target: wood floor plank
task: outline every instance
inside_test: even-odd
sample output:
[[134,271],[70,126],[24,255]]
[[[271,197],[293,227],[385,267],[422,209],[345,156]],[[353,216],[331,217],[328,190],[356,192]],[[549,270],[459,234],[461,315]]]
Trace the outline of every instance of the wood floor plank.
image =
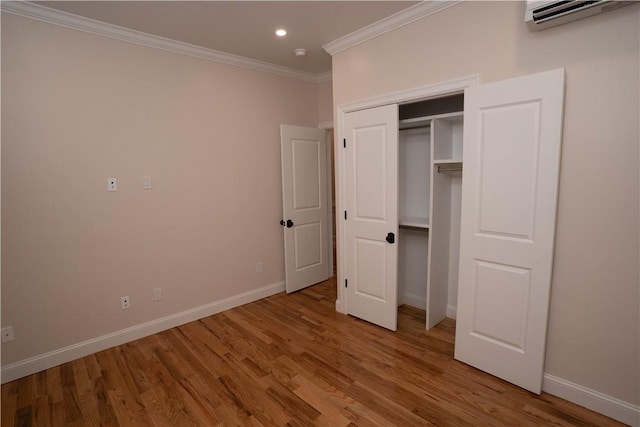
[[[187,379],[189,386],[196,390],[199,394],[201,400],[200,404],[206,407],[206,410],[213,412],[215,418],[210,421],[212,425],[218,424],[228,426],[240,426],[249,423],[250,414],[246,411],[240,409],[233,404],[233,398],[217,379],[210,382],[204,380],[199,376],[195,376]],[[244,423],[239,420],[243,419]]]
[[17,394],[13,393],[4,394],[4,386],[3,384],[2,403],[2,407],[1,414],[0,418],[2,426],[15,426],[15,419],[17,411]]
[[224,376],[219,380],[233,396],[240,406],[264,425],[285,425],[290,421],[290,417],[283,411],[279,409],[277,403],[269,400],[265,390],[258,390],[253,388],[251,381],[246,379],[241,375],[236,374],[232,376]]
[[318,411],[320,415],[317,420],[319,425],[346,426],[350,423],[349,419],[342,415],[341,410],[344,406],[343,404],[337,404],[328,391],[319,387],[303,375],[299,375],[294,380],[297,385],[295,388],[294,393]]
[[34,391],[34,376],[29,376],[17,380],[17,386],[16,393],[18,398],[16,404],[18,411],[26,407],[30,406],[34,398],[36,397]]
[[96,398],[97,406],[98,418],[102,424],[106,426],[117,425],[117,420],[112,407],[109,401],[107,388],[103,377],[101,376],[94,380],[94,393]]
[[392,332],[335,311],[336,282],[331,280],[292,294],[279,294],[169,330],[94,354],[3,385],[1,391],[2,426],[176,426],[329,426],[333,427],[396,426],[516,426],[617,426],[621,424],[601,415],[545,393],[537,396],[453,359],[455,320],[446,319],[430,331],[425,330],[425,312],[412,307],[400,306],[398,313],[398,332]]
[[[47,426],[52,425],[51,410],[52,406],[52,402],[50,396],[44,394],[39,396],[34,400],[33,407],[32,419],[34,427],[43,427]],[[5,425],[4,423],[1,425]]]

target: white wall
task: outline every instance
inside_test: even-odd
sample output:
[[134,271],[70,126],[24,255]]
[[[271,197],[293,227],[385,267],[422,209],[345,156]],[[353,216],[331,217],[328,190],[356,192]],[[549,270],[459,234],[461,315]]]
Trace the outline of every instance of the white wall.
[[566,96],[557,230],[545,371],[549,374],[637,407],[640,403],[639,222],[639,24],[640,6],[635,5],[537,33],[529,33],[523,20],[525,5],[521,2],[465,2],[339,53],[333,57],[334,104],[338,106],[389,93],[477,74],[483,83],[562,67],[566,68]]
[[[279,222],[282,211],[279,124],[318,125],[319,89],[316,84],[244,69],[131,44],[2,13],[2,326],[14,326],[16,340],[2,345],[2,367],[67,346],[247,292],[253,292],[284,281],[283,236]],[[119,189],[113,193],[105,191],[107,177],[118,177]],[[153,190],[142,189],[142,176],[153,176]],[[152,288],[162,287],[163,301],[152,302]],[[120,310],[120,296],[130,295],[131,309]],[[256,262],[263,262],[264,273],[256,274]]]

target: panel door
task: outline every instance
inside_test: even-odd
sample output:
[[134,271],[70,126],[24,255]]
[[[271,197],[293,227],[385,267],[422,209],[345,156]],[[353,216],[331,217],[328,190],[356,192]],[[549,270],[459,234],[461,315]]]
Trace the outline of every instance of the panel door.
[[285,249],[285,273],[286,291],[290,293],[328,279],[330,273],[328,235],[327,227],[328,223],[327,176],[327,139],[325,130],[286,125],[281,125],[281,141],[284,233]]
[[554,243],[563,109],[564,69],[551,71],[469,88],[465,93],[463,176],[460,263],[455,358],[536,393],[541,393]]
[[347,313],[395,331],[397,327],[397,246],[395,240],[398,236],[398,110],[396,104],[346,114],[345,190],[347,213],[346,225],[347,255]]

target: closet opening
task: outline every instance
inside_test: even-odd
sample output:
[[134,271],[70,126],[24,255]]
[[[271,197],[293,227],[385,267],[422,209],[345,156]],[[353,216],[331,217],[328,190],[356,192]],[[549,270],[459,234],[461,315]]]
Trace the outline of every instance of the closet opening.
[[427,330],[447,318],[456,319],[460,227],[462,174],[462,138],[464,93],[399,105],[398,176],[398,297],[399,315],[423,316]]

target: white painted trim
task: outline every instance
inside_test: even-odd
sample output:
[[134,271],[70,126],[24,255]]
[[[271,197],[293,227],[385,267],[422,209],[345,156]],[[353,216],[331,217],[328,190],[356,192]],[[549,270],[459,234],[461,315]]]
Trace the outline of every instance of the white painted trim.
[[[422,297],[414,294],[406,293],[400,297],[401,304],[405,304],[420,309],[425,310],[426,306],[426,297]],[[456,319],[457,315],[457,306],[448,305],[447,307],[446,316],[452,319]]]
[[334,127],[334,123],[331,119],[331,121],[327,121],[321,122],[318,124],[318,128],[328,130],[332,130]]
[[1,382],[5,383],[100,351],[138,339],[209,316],[285,291],[285,282],[279,282],[237,295],[154,320],[58,349],[1,367]]
[[461,0],[453,0],[451,1],[424,1],[381,20],[357,30],[327,44],[323,46],[323,49],[332,56],[342,51],[386,33],[407,25],[418,20],[446,9],[461,2]]
[[355,102],[339,106],[338,110],[346,113],[374,107],[396,103],[403,104],[436,97],[450,95],[462,92],[465,88],[479,84],[479,75],[475,75],[462,77],[421,87],[408,89],[368,98]]
[[[319,128],[325,130],[326,148],[325,147],[326,159],[326,177],[327,199],[327,227],[326,242],[328,249],[328,278],[334,277],[334,264],[335,262],[333,254],[333,233],[334,227],[333,204],[332,168],[332,155],[331,157],[333,138],[333,121],[329,122],[323,122],[318,125]],[[322,126],[329,124],[331,126]]]
[[453,319],[457,319],[457,306],[448,305],[447,307],[446,316],[449,318]]
[[333,206],[332,204],[333,196],[332,177],[331,140],[330,133],[332,133],[334,126],[333,121],[325,121],[318,124],[318,128],[323,129],[327,131],[327,142],[326,147],[327,165],[326,169],[327,183],[327,202],[328,206],[327,213],[327,244],[329,248],[328,261],[328,277],[333,277],[335,259],[333,255],[333,241],[334,219],[332,210]]
[[[379,96],[368,98],[355,102],[338,106],[336,110],[337,126],[335,130],[336,141],[342,141],[345,137],[345,118],[347,113],[360,110],[391,104],[402,104],[462,92],[465,88],[479,84],[479,75],[472,75],[420,87],[397,91]],[[337,221],[336,225],[338,264],[336,311],[346,314],[348,305],[347,294],[343,285],[345,278],[345,268],[341,267],[346,265],[346,232],[343,221]],[[339,149],[343,144],[336,144],[335,165],[337,196],[337,212],[343,212],[346,206],[345,193],[345,163],[343,150]]]
[[321,83],[331,80],[331,72],[316,74],[304,72],[290,68],[227,53],[153,35],[106,23],[24,1],[1,2],[1,11],[76,30],[82,31],[118,40],[207,60],[245,68],[260,72],[268,73],[315,83]]
[[311,74],[315,83],[322,83],[327,82],[332,80],[332,71],[327,71],[327,72],[316,74]]
[[[414,294],[405,293],[400,299],[401,304],[405,304],[419,309],[425,310],[426,306],[426,297],[422,297]],[[457,307],[450,305],[447,306],[446,316],[452,319],[456,319],[457,315]]]
[[401,295],[400,300],[401,304],[405,304],[425,311],[426,305],[426,297],[422,297],[418,295],[407,293]]
[[547,373],[543,375],[543,391],[594,411],[634,427],[640,427],[640,407],[602,393],[571,382]]

